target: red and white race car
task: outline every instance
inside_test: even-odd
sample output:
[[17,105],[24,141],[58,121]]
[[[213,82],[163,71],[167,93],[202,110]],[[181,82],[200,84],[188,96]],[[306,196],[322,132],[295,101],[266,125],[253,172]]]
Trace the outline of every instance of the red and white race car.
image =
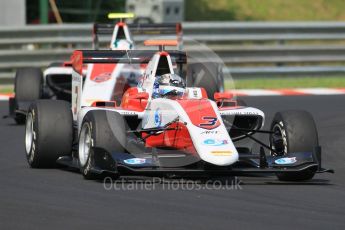
[[[179,51],[165,51],[163,46],[168,43],[162,42],[159,51],[118,50],[114,51],[96,51],[76,50],[72,56],[72,105],[65,101],[38,100],[31,105],[27,115],[25,139],[26,154],[29,165],[34,168],[53,167],[57,163],[79,169],[86,179],[106,174],[117,176],[126,175],[156,175],[160,176],[175,175],[240,175],[248,173],[274,173],[282,180],[309,180],[318,172],[333,172],[330,170],[321,168],[321,155],[315,123],[309,113],[302,111],[287,111],[277,113],[269,130],[262,130],[265,118],[264,113],[259,109],[243,106],[239,106],[231,93],[214,93],[215,101],[209,99],[204,89],[195,87],[186,87],[184,76],[178,76],[174,66],[181,70],[186,61],[186,53]],[[120,103],[114,100],[97,100],[97,91],[94,102],[85,100],[85,80],[82,75],[83,65],[92,63],[146,65],[144,73],[138,86],[127,89]],[[251,149],[238,144],[240,139],[252,139],[261,145],[259,153],[252,152]],[[269,143],[265,144],[253,136],[256,133],[269,133]],[[151,45],[156,42],[147,42]],[[266,148],[269,154],[264,153]]]
[[[72,68],[71,63],[68,61],[52,63],[43,73],[40,68],[25,68],[17,70],[15,80],[15,96],[9,99],[9,116],[14,118],[17,123],[21,124],[25,122],[25,115],[31,102],[38,99],[64,100],[71,101],[71,86]],[[115,63],[106,65],[98,63],[92,63],[83,65],[83,77],[85,75],[84,100],[92,101],[94,96],[94,91],[98,92],[97,98],[100,100],[109,100],[115,97],[118,102],[120,101],[124,92],[130,87],[136,86],[141,75],[146,67],[146,64],[135,65],[121,64]],[[99,49],[101,41],[105,41],[104,36],[111,35],[111,41],[109,47],[112,50],[129,50],[136,49],[132,35],[137,36],[151,37],[164,36],[169,38],[173,37],[178,38],[174,45],[182,49],[182,28],[180,23],[148,24],[130,24],[120,21],[114,25],[112,24],[94,24],[93,35],[93,48]],[[189,78],[188,86],[204,87],[211,98],[216,91],[223,91],[224,87],[224,81],[220,63],[198,63],[188,65]]]
[[[15,96],[9,99],[9,109],[10,117],[14,118],[16,122],[20,124],[25,122],[25,115],[28,108],[32,101],[39,99],[65,100],[70,102],[71,98],[71,87],[72,67],[70,61],[66,62],[59,62],[53,63],[42,73],[41,68],[23,68],[17,70],[15,78]],[[107,40],[111,36],[109,48],[112,50],[130,50],[136,48],[131,34],[138,36],[173,36],[178,39],[177,46],[182,47],[182,28],[180,23],[150,24],[132,24],[128,25],[121,21],[115,24],[94,24],[93,33],[93,47],[98,50],[100,41],[105,35]],[[85,83],[86,85],[85,90],[93,91],[102,88],[98,95],[99,99],[110,100],[114,95],[120,100],[125,90],[137,84],[139,76],[142,74],[144,66],[138,68],[133,66],[113,63],[112,65],[95,64],[85,65],[83,73],[86,79]],[[120,17],[126,17],[126,14],[121,14]],[[88,97],[87,92],[85,92],[85,97]]]

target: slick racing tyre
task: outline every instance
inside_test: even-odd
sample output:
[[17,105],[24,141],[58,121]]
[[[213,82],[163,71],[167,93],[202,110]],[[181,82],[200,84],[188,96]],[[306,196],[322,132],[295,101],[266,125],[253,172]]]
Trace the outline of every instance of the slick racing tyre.
[[223,92],[224,90],[224,82],[222,69],[221,65],[217,63],[207,62],[205,63],[196,63],[190,64],[188,65],[187,74],[187,86],[190,87],[198,87],[203,88],[206,90],[207,94],[210,99],[214,100],[214,93],[219,92]]
[[[41,98],[42,96],[43,79],[43,75],[42,71],[38,68],[35,68],[31,67],[29,68],[21,68],[16,71],[15,81],[14,85],[15,101],[16,103],[21,102],[25,102],[37,100]],[[25,115],[23,114],[16,114],[15,118],[14,118],[17,124],[24,124],[25,122]]]
[[126,132],[125,123],[123,117],[119,113],[111,111],[99,110],[93,110],[88,112],[87,113],[83,120],[81,129],[79,137],[79,163],[81,172],[85,179],[96,179],[98,175],[92,172],[92,167],[95,166],[95,156],[96,152],[92,150],[95,147],[103,149],[110,153],[114,152],[121,153],[125,152],[126,136]]
[[17,70],[15,78],[15,97],[17,101],[31,101],[40,99],[42,95],[43,75],[42,71],[38,68],[34,68],[32,67],[30,68],[22,68]]
[[[273,155],[283,156],[288,153],[297,152],[312,152],[317,145],[318,147],[318,135],[315,123],[313,117],[309,113],[305,111],[292,110],[290,111],[285,111],[276,113],[273,119],[271,126],[271,130],[274,133],[270,135],[270,145],[278,154],[270,153]],[[278,179],[284,181],[295,181],[308,180],[313,178],[315,171],[310,169],[306,171],[294,173],[277,173]]]
[[26,154],[29,165],[33,168],[45,168],[54,167],[58,158],[66,155],[70,155],[72,150],[73,132],[73,126],[72,113],[70,108],[70,104],[64,101],[52,100],[39,100],[31,104],[27,116],[25,134],[25,146]]

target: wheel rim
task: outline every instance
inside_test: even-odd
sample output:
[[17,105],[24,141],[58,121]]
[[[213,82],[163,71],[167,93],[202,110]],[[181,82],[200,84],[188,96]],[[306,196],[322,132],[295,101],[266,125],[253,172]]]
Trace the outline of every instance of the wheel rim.
[[25,137],[25,142],[26,154],[29,155],[31,151],[34,139],[33,121],[33,118],[32,113],[28,113],[26,120]]
[[285,132],[281,126],[278,123],[274,125],[272,129],[273,133],[271,136],[271,146],[273,150],[275,150],[276,153],[272,152],[272,155],[281,156],[285,155],[287,151],[287,145]]
[[89,157],[92,144],[92,140],[91,133],[90,125],[87,123],[85,123],[82,127],[81,134],[80,132],[79,147],[79,161],[81,166],[84,166],[86,163]]

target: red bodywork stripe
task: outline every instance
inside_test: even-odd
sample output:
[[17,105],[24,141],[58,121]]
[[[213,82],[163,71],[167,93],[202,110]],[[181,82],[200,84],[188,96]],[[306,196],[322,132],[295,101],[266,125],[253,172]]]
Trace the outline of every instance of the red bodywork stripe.
[[219,126],[220,125],[220,121],[219,121],[215,112],[209,100],[177,100],[177,101],[182,107],[185,110],[191,121],[194,125],[205,129],[213,129]]
[[83,63],[83,55],[82,51],[77,51],[79,50],[75,51],[74,51],[71,57],[71,60],[72,66],[75,71],[81,75],[82,75]]
[[[151,136],[146,139],[146,147],[167,147],[176,149],[181,150],[187,153],[192,154],[196,154],[196,150],[191,139],[189,132],[187,128],[184,124],[180,122],[178,122],[171,124],[168,128],[174,130],[168,130],[160,134]],[[142,133],[142,137],[145,138],[148,134],[146,133]]]
[[121,104],[120,107],[126,110],[139,111],[139,112],[144,111],[148,102],[148,100],[146,99],[140,99],[136,98],[137,93],[138,95],[138,89],[135,87],[131,87],[133,88],[129,88],[123,95]]

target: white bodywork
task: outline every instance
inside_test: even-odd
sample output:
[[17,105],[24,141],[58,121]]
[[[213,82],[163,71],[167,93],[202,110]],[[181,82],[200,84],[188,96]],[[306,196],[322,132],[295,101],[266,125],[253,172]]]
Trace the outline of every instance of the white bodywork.
[[110,44],[110,49],[113,50],[124,50],[135,49],[133,40],[131,36],[130,32],[127,25],[125,23],[122,27],[125,35],[125,39],[117,39],[119,31],[119,26],[117,23],[114,28]]
[[[119,77],[123,77],[127,80],[129,85],[132,87],[136,86],[145,70],[138,65],[114,64],[115,66],[109,75],[111,76],[109,80],[97,82],[92,79],[96,77],[93,71],[97,68],[101,68],[102,64],[88,64],[87,68],[83,69],[83,75],[86,79],[82,79],[83,89],[83,93],[79,93],[80,87],[77,89],[81,100],[80,102],[80,106],[90,106],[95,101],[110,101],[114,100],[114,90],[119,79]],[[112,50],[131,50],[136,48],[127,24],[121,22],[116,24],[115,24],[109,48]],[[44,82],[46,82],[46,77],[49,75],[72,75],[72,67],[50,67],[44,71]],[[152,66],[146,69],[144,77],[150,74],[148,70],[156,72],[159,56],[155,57],[156,61],[150,62]],[[147,80],[143,89],[147,89],[147,91],[151,96],[152,90],[152,85],[150,89],[150,79]],[[118,39],[120,30],[122,27],[125,38]],[[173,74],[173,66],[169,57],[169,64]],[[76,90],[75,87],[72,87],[72,92]],[[136,79],[132,82],[132,78]],[[75,95],[73,101],[75,103]]]
[[[140,112],[125,110],[121,108],[109,108],[91,107],[85,102],[85,98],[83,90],[83,78],[77,72],[73,71],[72,86],[72,107],[73,117],[78,126],[78,132],[80,131],[83,119],[87,112],[91,110],[107,110],[117,112],[123,115],[137,115],[139,119],[142,119],[142,129],[155,128],[162,127],[166,124],[178,118],[180,122],[184,123],[188,131],[194,146],[199,156],[203,161],[220,166],[226,166],[231,165],[238,161],[239,157],[238,153],[228,133],[220,115],[253,115],[260,116],[264,121],[264,116],[263,112],[257,109],[248,107],[231,107],[226,110],[219,110],[215,102],[208,99],[202,99],[201,89],[197,88],[186,88],[185,99],[190,100],[208,100],[220,125],[212,129],[204,129],[194,124],[185,110],[178,101],[166,98],[152,98],[153,86],[156,75],[157,66],[162,55],[167,57],[170,72],[173,73],[172,63],[169,55],[164,54],[157,52],[152,58],[145,71],[143,79],[139,85],[138,90],[142,92],[147,92],[149,95],[148,103],[144,111]],[[95,90],[94,93],[97,94],[101,93]],[[157,124],[157,115],[159,121]],[[85,82],[84,89],[87,83]]]
[[47,68],[43,73],[44,76],[55,74],[72,74],[72,68],[70,67],[49,67],[51,68]]
[[[214,129],[211,130],[214,132],[204,132],[209,131],[194,125],[187,114],[177,101],[163,98],[159,98],[157,99],[153,99],[145,112],[142,124],[143,124],[143,129],[156,128],[157,126],[155,119],[157,112],[160,113],[162,118],[160,126],[163,126],[168,123],[179,117],[180,121],[185,123],[195,147],[201,159],[205,161],[219,166],[230,165],[234,163],[238,160],[238,153],[229,136],[226,129],[221,120],[220,114],[217,111],[217,118],[221,121],[221,125]],[[221,142],[224,142],[217,145],[208,145],[204,143],[207,140],[218,140],[221,136]],[[218,109],[214,101],[210,101],[215,111],[219,110]],[[219,155],[219,153],[223,153],[223,155]]]
[[[157,124],[155,122],[155,111],[160,110],[162,119],[160,125],[161,127],[179,117],[179,121],[185,122],[194,146],[198,153],[201,159],[212,164],[220,166],[225,166],[233,164],[238,161],[238,153],[221,119],[221,115],[238,115],[242,114],[244,115],[253,114],[261,116],[264,120],[264,116],[263,112],[257,109],[249,107],[244,107],[226,110],[219,112],[215,102],[211,101],[210,102],[221,124],[214,129],[208,130],[201,128],[193,124],[187,114],[177,101],[163,98],[158,98],[156,99],[152,99],[148,104],[146,109],[142,112],[138,112],[113,108],[105,108],[82,106],[78,105],[78,103],[73,103],[73,106],[79,107],[78,112],[73,114],[78,126],[78,130],[80,131],[83,119],[87,112],[91,110],[105,110],[114,111],[124,115],[136,115],[143,120],[142,125],[142,129],[153,128],[157,128]],[[214,145],[205,144],[206,140],[222,141]],[[77,78],[77,76],[73,78],[74,82],[74,86],[83,84]],[[76,102],[78,101],[78,97],[74,96],[72,101]],[[82,96],[82,90],[80,86],[78,91]],[[190,97],[197,100],[199,100],[192,95]]]
[[[113,92],[117,81],[119,76],[125,76],[127,80],[131,75],[135,75],[135,77],[141,76],[142,72],[139,65],[135,66],[134,65],[116,64],[111,73],[109,73],[111,76],[109,80],[100,82],[93,81],[92,78],[94,68],[101,68],[102,64],[96,64],[99,66],[95,66],[95,64],[89,64],[87,68],[87,72],[83,87],[84,91],[81,97],[81,102],[80,102],[82,106],[87,106],[91,105],[95,101],[108,101],[113,100]],[[128,28],[125,23],[122,27],[125,35],[125,39],[117,39],[120,27],[117,23],[115,26],[110,44],[110,50],[130,50],[134,48],[133,40],[132,39]]]
[[82,103],[81,101],[82,106],[89,106],[95,101],[109,101],[114,100],[113,95],[114,89],[119,77],[124,77],[127,81],[131,78],[134,78],[134,83],[130,84],[131,87],[135,87],[139,78],[142,74],[142,70],[141,70],[139,65],[134,65],[118,64],[114,67],[113,71],[108,74],[111,76],[109,80],[101,82],[96,82],[92,80],[91,75],[95,64],[89,64],[83,88],[84,90],[82,96]]
[[[83,69],[83,74],[85,77],[83,84],[84,91],[82,97],[81,105],[86,106],[91,105],[93,101],[108,101],[112,100],[112,94],[118,78],[120,76],[124,76],[128,79],[130,76],[135,75],[136,81],[142,74],[143,70],[141,70],[139,65],[131,65],[117,64],[113,70],[111,74],[110,80],[101,82],[96,82],[91,79],[93,70],[95,65],[93,64],[88,64],[87,68]],[[117,39],[119,31],[119,26],[117,23],[114,27],[112,38],[109,46],[111,50],[129,50],[134,49],[134,43],[127,25],[125,23],[122,27],[125,35],[125,39]],[[43,74],[44,76],[44,82],[46,82],[46,77],[49,75],[72,75],[72,67],[65,66],[67,67],[51,67],[46,69]]]

